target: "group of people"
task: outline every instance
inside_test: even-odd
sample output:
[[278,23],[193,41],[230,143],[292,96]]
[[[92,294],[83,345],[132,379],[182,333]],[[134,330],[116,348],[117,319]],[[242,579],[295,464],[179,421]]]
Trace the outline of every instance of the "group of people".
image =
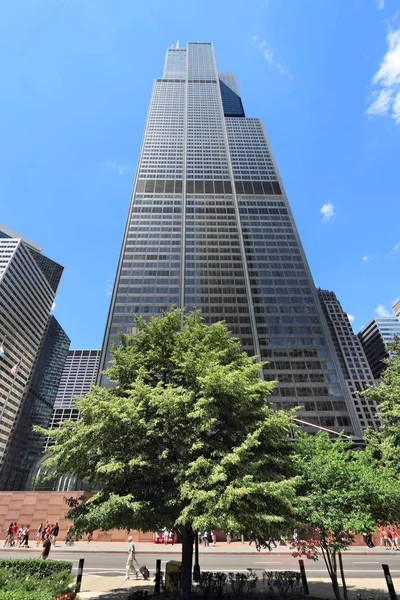
[[210,537],[213,543],[213,546],[216,546],[217,537],[217,533],[215,529],[212,529],[210,533],[207,529],[203,532],[199,531],[198,534],[198,539],[200,544],[203,544],[204,547],[209,547],[210,543]]
[[59,527],[58,522],[51,524],[47,521],[43,524],[42,522],[37,529],[36,534],[37,546],[44,542],[46,535],[52,545],[56,545],[57,538],[59,534]]
[[380,541],[380,545],[388,550],[400,550],[399,535],[395,527],[390,525],[386,527],[380,526],[378,530]]
[[[14,546],[20,548],[29,548],[30,525],[18,525],[17,521],[12,521],[6,530],[7,534],[4,543],[4,547],[10,547]],[[36,531],[36,544],[37,546],[41,545],[46,548],[47,556],[49,555],[48,544],[44,546],[44,542],[48,539],[50,545],[55,545],[59,534],[59,527],[58,523],[51,524],[47,521],[40,524]]]
[[14,546],[29,548],[29,537],[30,525],[18,525],[17,521],[12,521],[9,526],[5,531],[7,534],[4,543],[4,547],[10,547]]

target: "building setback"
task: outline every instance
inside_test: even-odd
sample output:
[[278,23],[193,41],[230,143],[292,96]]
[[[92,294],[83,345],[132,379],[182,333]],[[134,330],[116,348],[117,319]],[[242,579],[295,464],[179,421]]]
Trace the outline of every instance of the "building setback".
[[[5,459],[10,447],[11,435],[16,427],[28,393],[39,351],[48,326],[48,321],[62,267],[41,254],[41,248],[35,244],[13,232],[0,224],[0,335],[5,353],[0,360],[0,479],[8,478],[4,469],[6,464]],[[15,375],[11,373],[12,367],[19,364],[19,368]]]
[[389,356],[386,346],[388,342],[392,340],[395,335],[400,336],[400,321],[395,315],[386,317],[376,317],[372,319],[362,328],[358,334],[370,367],[375,379],[379,379],[386,365],[381,361]]
[[360,397],[360,392],[374,384],[374,378],[359,338],[354,333],[347,314],[342,307],[334,292],[318,288],[318,294],[336,350],[343,376],[353,400],[356,412],[361,428],[364,429],[369,426],[375,429],[379,429],[380,423],[376,416],[377,407],[375,401]]
[[[344,381],[279,173],[261,119],[246,117],[234,73],[218,73],[212,43],[192,42],[185,48],[170,48],[167,52],[163,76],[154,83],[141,151],[103,343],[100,370],[104,369],[109,359],[110,344],[118,340],[118,331],[132,332],[132,313],[150,317],[173,305],[201,309],[206,323],[224,319],[234,335],[240,338],[244,349],[268,361],[264,371],[264,378],[280,381],[270,399],[279,407],[303,406],[301,417],[310,423],[359,435],[361,431],[352,400]],[[107,384],[103,375],[98,381]]]

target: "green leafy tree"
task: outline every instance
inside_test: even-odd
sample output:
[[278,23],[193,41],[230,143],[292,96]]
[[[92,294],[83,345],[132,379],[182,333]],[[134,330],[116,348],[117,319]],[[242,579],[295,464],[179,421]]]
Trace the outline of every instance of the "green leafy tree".
[[375,432],[369,431],[366,436],[368,445],[373,449],[376,455],[380,457],[382,463],[386,465],[391,465],[400,475],[400,338],[398,337],[388,344],[388,349],[390,352],[390,357],[385,359],[386,367],[381,380],[378,386],[372,387],[362,393],[371,400],[375,400],[378,406],[378,415],[382,420],[382,425],[379,432]]
[[392,470],[388,468],[382,468],[369,449],[365,451],[352,451],[350,442],[344,442],[340,436],[333,441],[326,433],[322,432],[314,436],[304,435],[299,437],[297,460],[299,471],[304,481],[301,490],[302,496],[299,501],[302,524],[308,526],[313,532],[314,538],[298,542],[296,556],[303,553],[313,558],[313,550],[320,548],[331,580],[336,599],[341,598],[338,580],[339,570],[342,582],[344,598],[347,600],[347,591],[342,562],[342,554],[354,541],[354,534],[372,531],[378,521],[385,521],[397,513],[399,502],[398,484]]
[[207,526],[237,532],[286,528],[295,511],[297,478],[293,476],[290,459],[293,449],[287,437],[292,418],[290,413],[272,409],[265,400],[275,384],[259,378],[261,364],[241,350],[239,341],[233,338],[223,323],[204,325],[198,312],[187,315],[176,308],[161,316],[147,321],[135,318],[135,334],[120,336],[120,344],[112,349],[112,363],[107,373],[113,387],[95,388],[77,403],[81,419],[77,422],[65,422],[60,429],[50,433],[54,443],[50,463],[58,474],[73,472],[99,490],[89,501],[72,506],[69,515],[77,532],[122,528],[153,531],[165,526],[178,532],[182,540],[181,590],[185,597],[190,597],[194,532]]

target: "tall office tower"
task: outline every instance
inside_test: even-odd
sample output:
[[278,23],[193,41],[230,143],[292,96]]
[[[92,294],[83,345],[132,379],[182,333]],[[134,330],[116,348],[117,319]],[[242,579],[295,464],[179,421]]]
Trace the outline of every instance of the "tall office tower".
[[8,446],[11,440],[11,434],[16,426],[26,398],[43,338],[48,326],[48,321],[62,267],[41,254],[41,248],[32,242],[5,227],[0,224],[0,343],[3,347],[5,354],[0,357],[0,472],[4,469]]
[[36,461],[42,454],[46,439],[43,435],[33,431],[33,425],[39,425],[45,428],[49,427],[53,409],[70,344],[70,340],[54,316],[49,316],[48,323],[35,363],[28,390],[22,403],[18,420],[13,432],[9,443],[0,478],[0,489],[20,490],[25,489],[30,471]]
[[318,294],[331,334],[344,378],[352,398],[360,425],[364,430],[368,425],[377,430],[380,425],[379,421],[376,417],[376,402],[360,396],[360,392],[374,384],[374,379],[358,335],[354,334],[352,327],[347,314],[342,307],[334,292],[318,288]]
[[[106,367],[111,342],[116,341],[118,331],[130,332],[132,327],[132,312],[147,316],[158,314],[172,305],[201,309],[207,323],[224,319],[234,335],[240,338],[244,349],[270,362],[264,370],[264,378],[280,380],[271,399],[279,407],[303,406],[302,416],[308,422],[359,435],[361,430],[338,363],[306,259],[275,162],[261,120],[246,117],[233,73],[218,73],[212,43],[188,43],[187,48],[170,48],[167,52],[163,76],[154,83],[139,162],[105,333],[100,364],[101,371]],[[104,375],[98,381],[107,384]]]
[[52,429],[59,427],[61,422],[65,420],[78,420],[79,416],[79,412],[75,406],[75,399],[83,396],[91,390],[91,386],[96,383],[98,374],[100,354],[100,350],[69,350],[64,366],[53,409],[50,427]]
[[400,336],[400,321],[395,315],[386,317],[376,317],[370,320],[360,331],[358,335],[364,350],[372,372],[375,379],[379,379],[385,368],[385,364],[381,361],[389,356],[386,344],[392,340],[395,335]]

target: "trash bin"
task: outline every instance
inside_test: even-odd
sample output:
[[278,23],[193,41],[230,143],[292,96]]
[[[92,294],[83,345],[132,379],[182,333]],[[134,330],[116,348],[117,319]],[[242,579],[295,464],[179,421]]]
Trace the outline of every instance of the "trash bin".
[[181,562],[172,560],[166,563],[165,574],[165,588],[167,592],[179,592],[180,588],[180,580],[181,566]]

